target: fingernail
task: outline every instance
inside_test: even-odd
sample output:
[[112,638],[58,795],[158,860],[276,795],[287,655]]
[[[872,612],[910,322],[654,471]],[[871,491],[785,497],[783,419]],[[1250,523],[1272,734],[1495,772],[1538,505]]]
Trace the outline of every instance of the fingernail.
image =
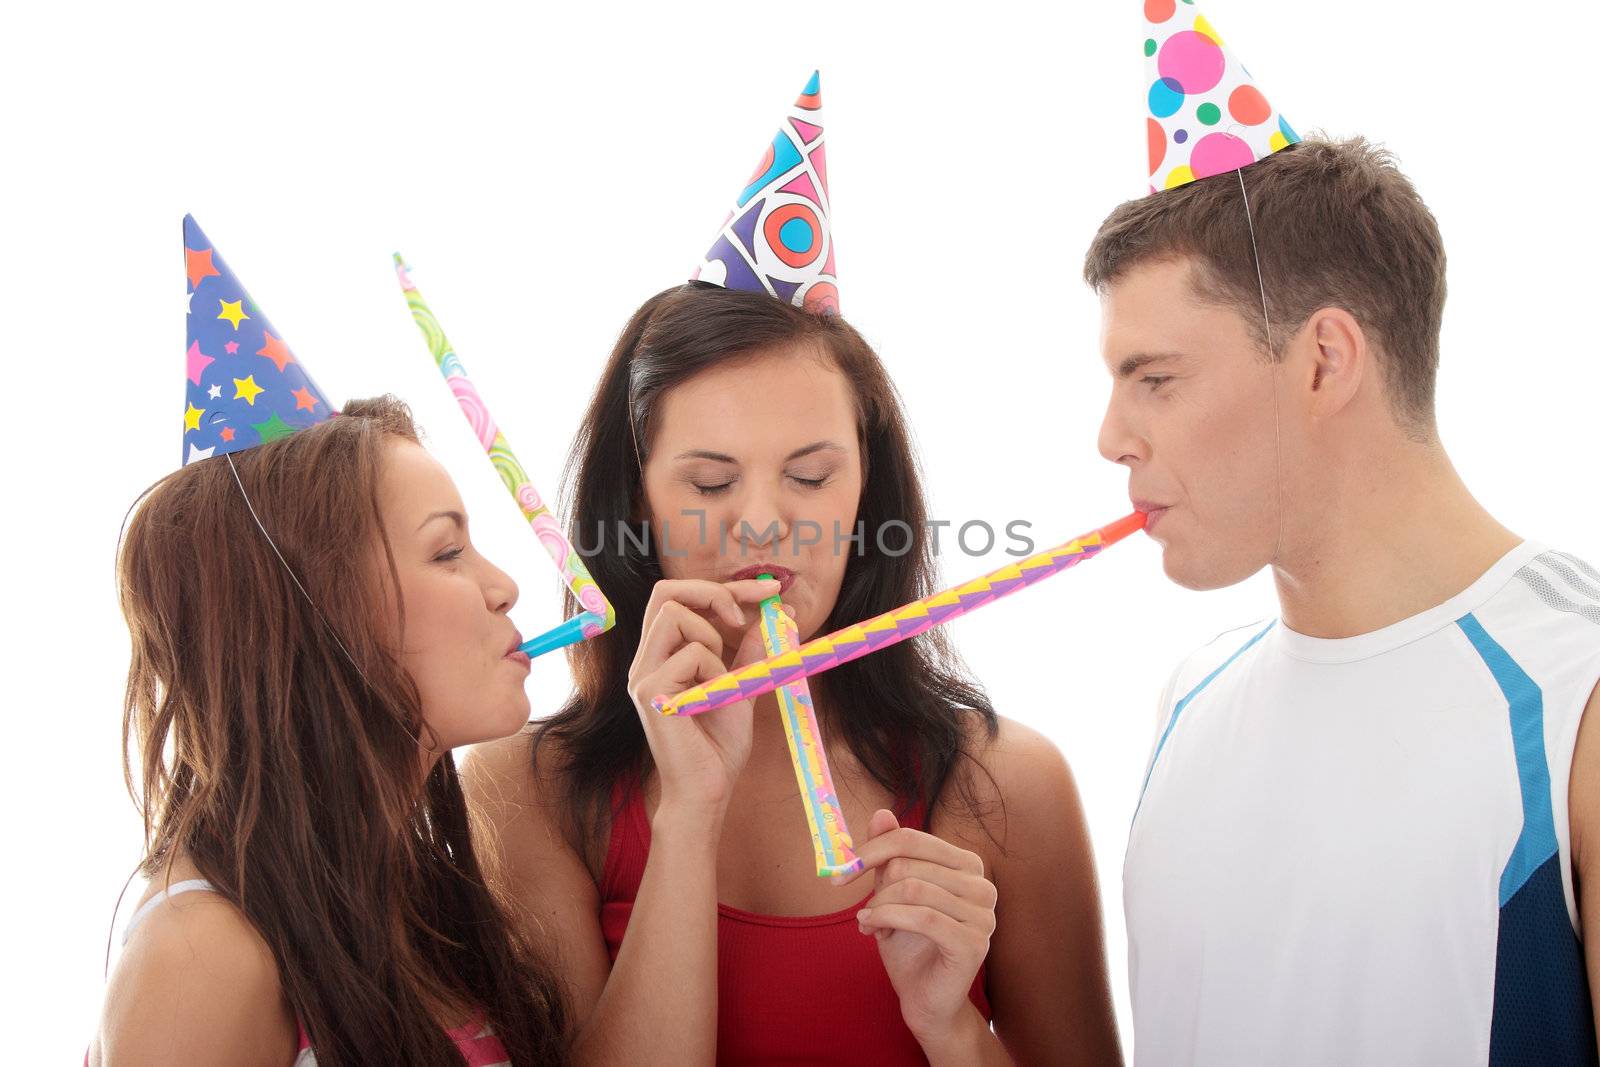
[[872,908],[864,908],[857,913],[858,921],[864,922],[869,920],[872,912]]

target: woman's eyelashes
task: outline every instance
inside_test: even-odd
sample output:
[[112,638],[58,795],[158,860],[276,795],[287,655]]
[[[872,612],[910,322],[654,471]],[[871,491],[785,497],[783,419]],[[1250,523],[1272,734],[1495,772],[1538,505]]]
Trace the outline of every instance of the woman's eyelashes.
[[[831,479],[833,471],[816,472],[807,471],[805,472],[788,472],[785,477],[808,491],[823,488]],[[695,492],[704,496],[716,496],[727,492],[739,480],[733,477],[723,481],[713,481],[690,478],[689,482]]]
[[793,472],[788,475],[795,482],[809,489],[819,489],[829,482],[832,476],[833,471],[823,471],[821,472]]
[[442,550],[434,556],[434,562],[445,563],[453,562],[460,559],[465,551],[465,545],[452,545]]

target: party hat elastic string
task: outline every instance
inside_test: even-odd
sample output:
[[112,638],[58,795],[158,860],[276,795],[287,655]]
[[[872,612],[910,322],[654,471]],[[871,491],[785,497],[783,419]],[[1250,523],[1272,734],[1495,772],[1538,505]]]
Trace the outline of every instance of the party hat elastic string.
[[1275,541],[1272,558],[1275,564],[1280,557],[1283,527],[1282,441],[1281,436],[1281,389],[1282,367],[1273,343],[1269,308],[1253,218],[1253,213],[1241,168],[1235,172],[1239,182],[1250,239],[1262,310],[1266,345],[1274,378],[1272,387],[1274,420],[1276,519]]
[[345,658],[360,677],[369,691],[373,691],[373,687],[340,638],[334,628],[298,577],[269,533],[259,517],[234,463],[232,453],[224,454],[231,472],[252,519],[281,565],[283,569]]

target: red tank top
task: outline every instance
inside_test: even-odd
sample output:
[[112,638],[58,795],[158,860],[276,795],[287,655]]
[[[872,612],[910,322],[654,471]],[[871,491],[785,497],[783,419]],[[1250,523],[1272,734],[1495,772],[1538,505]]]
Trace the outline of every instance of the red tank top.
[[[854,916],[860,905],[818,916],[767,916],[718,904],[718,1063],[767,1065],[828,1063],[883,1067],[926,1064],[926,1058],[901,1017],[898,999],[880,958],[875,939],[859,933]],[[602,929],[611,961],[615,964],[642,879],[651,838],[641,789],[615,790],[614,816],[600,888]],[[986,1020],[992,1017],[981,965],[969,995]],[[923,812],[919,805],[904,824],[923,830]]]

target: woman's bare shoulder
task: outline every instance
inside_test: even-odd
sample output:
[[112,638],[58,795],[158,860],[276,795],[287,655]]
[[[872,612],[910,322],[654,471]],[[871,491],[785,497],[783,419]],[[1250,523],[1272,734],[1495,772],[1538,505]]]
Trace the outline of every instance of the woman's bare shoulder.
[[133,931],[108,986],[98,1043],[99,1059],[121,1064],[210,1062],[287,1064],[294,1058],[299,1030],[282,992],[276,962],[266,942],[238,908],[215,892],[192,891],[174,895],[154,907]]

